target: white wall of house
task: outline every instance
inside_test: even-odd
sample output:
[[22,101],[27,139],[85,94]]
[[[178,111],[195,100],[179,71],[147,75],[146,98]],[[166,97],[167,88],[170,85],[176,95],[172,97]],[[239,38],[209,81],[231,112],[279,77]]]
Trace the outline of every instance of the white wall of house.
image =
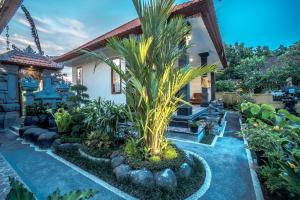
[[[191,47],[188,51],[189,57],[189,61],[191,65],[197,67],[201,66],[201,58],[199,55],[199,53],[209,52],[208,63],[209,64],[217,64],[218,68],[222,69],[222,65],[220,61],[219,57],[213,43],[211,39],[204,23],[201,16],[191,18],[187,19],[189,23],[190,23],[192,27],[191,34]],[[200,93],[202,92],[201,81],[201,77],[197,77],[197,78],[190,82],[190,94],[191,98],[193,98],[193,94],[196,93]],[[211,80],[210,75],[211,74],[208,74],[209,80]],[[209,90],[209,96],[211,96],[211,90]]]
[[[88,87],[88,93],[93,100],[99,97],[109,100],[113,100],[117,104],[126,103],[126,98],[125,94],[112,94],[111,75],[111,71],[110,67],[103,63],[100,63],[90,58],[83,56],[79,57],[67,62],[65,66],[72,66],[72,76],[73,84],[77,83],[76,82],[76,67],[82,67],[83,71],[83,84]],[[222,68],[217,52],[200,15],[199,17],[189,18],[188,20],[192,26],[191,37],[192,35],[191,41],[192,47],[188,51],[191,66],[200,67],[201,65],[201,57],[197,54],[205,52],[209,52],[208,64],[218,64],[218,68]],[[201,77],[197,77],[197,78],[190,82],[190,94],[192,99],[194,93],[202,93],[201,82]],[[105,54],[109,57],[117,57],[106,49],[102,49],[98,50]],[[123,59],[122,64],[123,70],[125,70],[125,62]],[[97,62],[97,67],[94,72],[94,67]],[[210,79],[210,74],[208,76]]]
[[[126,102],[126,98],[125,94],[121,93],[122,94],[113,94],[112,92],[111,75],[112,72],[110,67],[106,64],[105,63],[93,60],[85,59],[80,60],[82,61],[77,61],[78,63],[76,66],[72,67],[72,76],[73,84],[76,84],[76,70],[78,67],[82,67],[83,71],[82,75],[83,83],[88,89],[88,93],[90,97],[90,99],[96,99],[100,97],[106,100],[109,100],[113,101],[118,104],[125,104]],[[125,70],[125,62],[122,58],[121,65],[122,70]],[[97,65],[96,69],[95,65]]]

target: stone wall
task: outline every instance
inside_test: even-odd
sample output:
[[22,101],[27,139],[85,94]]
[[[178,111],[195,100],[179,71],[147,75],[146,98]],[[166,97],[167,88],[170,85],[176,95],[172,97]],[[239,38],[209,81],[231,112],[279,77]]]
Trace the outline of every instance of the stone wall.
[[0,129],[4,129],[9,127],[15,124],[18,120],[20,116],[20,103],[19,94],[18,73],[19,67],[14,65],[1,65],[0,68]]

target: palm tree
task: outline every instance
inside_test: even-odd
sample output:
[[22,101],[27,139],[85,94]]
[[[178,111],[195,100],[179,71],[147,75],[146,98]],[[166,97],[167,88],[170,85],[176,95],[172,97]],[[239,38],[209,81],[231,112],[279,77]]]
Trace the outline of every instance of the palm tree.
[[193,79],[199,76],[215,70],[215,65],[200,67],[182,66],[178,66],[178,59],[185,55],[189,46],[183,44],[191,29],[183,17],[179,16],[171,16],[174,5],[174,0],[133,0],[134,5],[141,23],[142,33],[139,38],[132,36],[122,40],[115,38],[109,39],[108,46],[117,54],[122,56],[126,61],[127,68],[126,72],[122,71],[112,60],[101,54],[93,52],[85,51],[89,54],[103,61],[111,67],[119,74],[126,85],[126,89],[128,106],[133,109],[134,115],[133,123],[140,135],[142,143],[149,151],[151,155],[158,155],[166,145],[166,141],[165,134],[169,123],[173,115],[177,110],[180,103],[187,103],[182,100],[182,96],[177,95],[180,90]]

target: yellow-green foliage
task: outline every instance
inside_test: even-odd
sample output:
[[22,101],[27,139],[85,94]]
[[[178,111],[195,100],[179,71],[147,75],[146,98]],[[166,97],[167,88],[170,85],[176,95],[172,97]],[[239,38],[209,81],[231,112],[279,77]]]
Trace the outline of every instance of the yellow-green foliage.
[[55,121],[57,125],[59,133],[60,132],[67,132],[71,130],[72,120],[72,116],[69,114],[70,113],[62,108],[61,108],[59,109],[58,109],[56,113],[54,115]]
[[162,159],[158,156],[151,156],[149,159],[150,162],[160,162],[161,160]]
[[163,159],[167,160],[171,160],[177,158],[178,155],[177,154],[176,149],[170,146],[168,146],[165,150],[164,148],[162,155]]
[[127,140],[125,144],[124,151],[127,156],[131,156],[135,157],[138,156],[139,152],[138,143],[138,141],[132,138],[131,138]]
[[295,106],[296,112],[300,114],[300,103],[297,103],[299,104],[295,104],[297,105]]

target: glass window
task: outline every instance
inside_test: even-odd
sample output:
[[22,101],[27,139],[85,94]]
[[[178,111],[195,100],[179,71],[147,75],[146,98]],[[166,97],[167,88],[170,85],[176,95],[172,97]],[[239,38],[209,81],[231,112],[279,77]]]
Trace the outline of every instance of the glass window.
[[83,75],[82,71],[83,73],[82,67],[78,67],[77,69],[76,67],[76,83],[82,85],[83,85]]
[[[112,72],[112,82],[111,80],[112,86],[112,94],[120,94],[121,92],[121,78],[119,74],[112,69],[111,74]],[[121,70],[121,59],[119,58],[115,59],[113,61]]]

